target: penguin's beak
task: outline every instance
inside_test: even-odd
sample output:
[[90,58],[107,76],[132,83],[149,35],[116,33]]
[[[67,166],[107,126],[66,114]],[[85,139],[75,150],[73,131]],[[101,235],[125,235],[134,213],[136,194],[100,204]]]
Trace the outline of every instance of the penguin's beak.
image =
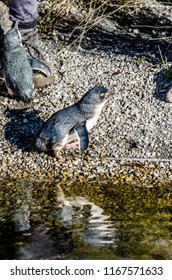
[[107,99],[113,95],[114,93],[115,95],[115,91],[113,87],[109,87],[105,97]]
[[[18,27],[18,21],[16,21],[14,27],[17,31],[18,35],[20,39],[20,41],[22,42],[22,40],[21,34]],[[21,43],[21,45],[22,47],[22,43]]]
[[14,26],[18,31],[18,21],[16,21]]

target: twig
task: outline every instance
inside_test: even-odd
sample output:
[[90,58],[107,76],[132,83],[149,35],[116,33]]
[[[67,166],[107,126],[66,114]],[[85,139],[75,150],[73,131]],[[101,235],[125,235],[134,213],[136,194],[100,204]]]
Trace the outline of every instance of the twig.
[[117,157],[119,158],[111,157],[107,157],[108,160],[123,161],[132,161],[147,162],[145,161],[152,162],[172,162],[172,159],[162,158],[145,158],[129,157]]

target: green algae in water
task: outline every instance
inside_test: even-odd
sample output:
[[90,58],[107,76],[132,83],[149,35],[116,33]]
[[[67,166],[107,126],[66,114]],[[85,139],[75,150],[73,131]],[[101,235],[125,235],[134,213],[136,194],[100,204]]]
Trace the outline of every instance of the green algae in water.
[[87,182],[83,183],[71,182],[67,184],[63,184],[55,181],[31,181],[23,180],[19,181],[2,181],[0,184],[0,259],[73,259],[77,258],[88,259],[172,259],[172,241],[171,234],[172,230],[171,207],[171,195],[172,187],[171,183],[159,185],[152,187],[145,187],[128,184],[108,182],[101,183],[93,182]]

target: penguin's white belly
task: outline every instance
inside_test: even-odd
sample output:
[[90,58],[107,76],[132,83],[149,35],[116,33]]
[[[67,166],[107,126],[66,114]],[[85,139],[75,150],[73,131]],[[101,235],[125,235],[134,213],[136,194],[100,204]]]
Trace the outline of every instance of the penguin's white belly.
[[90,131],[93,127],[94,126],[96,125],[99,115],[95,115],[94,117],[88,120],[87,119],[86,126],[88,131]]
[[[103,103],[98,106],[97,107],[95,111],[95,113],[94,117],[91,118],[86,121],[86,127],[88,132],[95,126],[102,110],[105,103],[105,100]],[[78,138],[78,134],[77,136],[76,132],[75,132],[70,135],[68,135],[67,143],[69,143],[77,140]]]
[[96,111],[94,117],[93,117],[88,120],[87,119],[86,126],[88,131],[90,131],[93,127],[94,126],[95,126],[102,110],[105,103],[105,100],[104,102],[97,106]]

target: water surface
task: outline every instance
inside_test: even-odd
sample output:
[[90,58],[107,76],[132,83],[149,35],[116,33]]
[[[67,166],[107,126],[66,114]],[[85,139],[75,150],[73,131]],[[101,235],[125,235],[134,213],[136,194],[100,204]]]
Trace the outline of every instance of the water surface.
[[166,184],[160,184],[155,187],[145,187],[129,184],[122,184],[119,182],[87,182],[83,183],[71,182],[61,183],[54,181],[36,181],[23,180],[19,181],[0,181],[0,259],[115,259],[172,259],[172,240],[171,236],[172,228],[172,215],[171,198],[172,186],[170,183]]

